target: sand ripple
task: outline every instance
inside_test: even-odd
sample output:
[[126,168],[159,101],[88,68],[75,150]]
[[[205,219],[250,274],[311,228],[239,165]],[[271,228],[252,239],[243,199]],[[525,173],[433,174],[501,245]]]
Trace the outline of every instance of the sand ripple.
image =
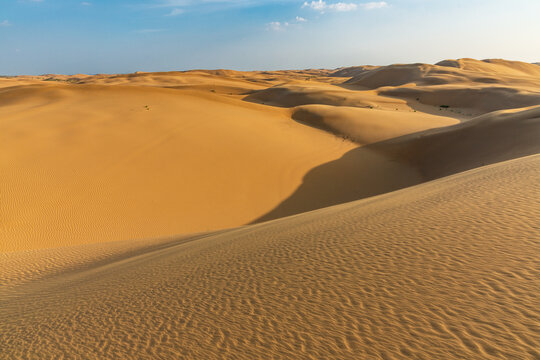
[[[353,359],[538,359],[540,355],[540,274],[539,251],[540,185],[538,175],[540,156],[536,155],[478,169],[381,196],[261,224],[191,239],[184,239],[122,256],[98,266],[68,267],[36,282],[30,277],[0,294],[0,358],[142,358],[319,359],[330,358]],[[72,252],[57,250],[58,262],[77,255]],[[16,266],[23,266],[25,260],[19,256]]]

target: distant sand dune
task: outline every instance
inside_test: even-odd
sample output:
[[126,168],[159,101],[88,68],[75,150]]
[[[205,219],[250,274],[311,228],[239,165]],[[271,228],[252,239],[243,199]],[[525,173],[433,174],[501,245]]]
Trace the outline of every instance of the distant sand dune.
[[[0,78],[1,207],[0,252],[125,240],[145,239],[221,229],[286,216],[388,192],[475,167],[538,152],[538,111],[531,107],[540,104],[538,65],[507,61],[462,59],[444,61],[436,65],[418,64],[382,66],[365,66],[328,70],[249,72],[218,70],[107,75],[50,75]],[[507,113],[490,113],[501,109],[515,109]]]
[[[327,206],[335,205],[384,193],[474,168],[519,157],[540,153],[540,107],[502,111],[487,114],[461,124],[399,136],[399,132],[405,133],[410,132],[411,127],[438,123],[427,115],[419,116],[391,113],[377,117],[375,122],[359,121],[362,111],[370,112],[375,110],[341,108],[331,114],[325,114],[328,108],[314,105],[298,115],[310,123],[363,143],[369,143],[381,134],[393,134],[397,137],[384,141],[374,142],[370,145],[353,149],[337,160],[321,165],[313,169],[304,176],[302,184],[291,196],[256,221],[265,221]],[[345,111],[347,115],[342,115],[339,111]],[[326,182],[332,177],[332,182]]]
[[540,69],[534,66],[536,64],[530,64],[518,61],[512,61],[501,59],[488,59],[480,61],[478,60],[468,58],[453,60],[443,60],[435,65],[445,66],[458,68],[462,70],[490,73],[489,72],[496,74],[498,76],[504,75],[513,76],[540,76]]
[[305,105],[294,108],[293,119],[324,130],[354,141],[361,145],[365,145],[428,129],[449,126],[459,122],[455,119],[427,114],[421,114],[410,112],[402,112],[378,110],[354,107],[319,105]]
[[465,123],[456,125],[442,129],[435,129],[399,138],[392,139],[385,143],[377,144],[376,148],[388,156],[411,165],[422,173],[429,180],[467,170],[477,167],[528,155],[540,153],[540,106],[529,108],[498,111],[483,115]]
[[481,83],[496,84],[513,83],[535,85],[537,79],[540,75],[537,65],[520,62],[501,60],[488,60],[480,61],[472,59],[442,60],[435,65],[425,64],[399,64],[374,68],[367,71],[362,71],[352,77],[347,83],[373,89],[381,87],[405,85],[411,83],[418,85],[438,85],[468,83]]
[[9,251],[133,239],[150,238],[217,229],[245,224],[269,211],[299,186],[303,175],[313,167],[335,159],[357,146],[328,134],[292,121],[287,111],[244,102],[236,95],[223,95],[207,91],[188,89],[184,90],[134,86],[68,85],[52,83],[3,89],[0,95],[0,132],[2,175],[2,225],[0,233],[0,251]]
[[195,70],[186,72],[0,77],[0,359],[36,358],[139,359],[540,359],[540,269],[538,258],[540,247],[540,66],[503,60],[457,59],[437,63],[282,71]]

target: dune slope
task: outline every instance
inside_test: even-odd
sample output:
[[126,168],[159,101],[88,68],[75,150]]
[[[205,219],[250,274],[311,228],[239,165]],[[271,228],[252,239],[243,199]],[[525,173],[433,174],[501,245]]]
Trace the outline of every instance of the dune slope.
[[[337,87],[328,83],[342,80],[326,76],[324,71],[243,73],[224,71],[193,71],[184,73],[149,73],[122,75],[20,77],[0,80],[0,164],[2,168],[0,187],[2,195],[0,225],[0,252],[134,239],[151,238],[231,227],[249,223],[269,212],[292,194],[301,184],[303,176],[313,168],[338,158],[358,145],[293,120],[289,109],[243,101],[247,94],[285,82],[305,87],[307,82],[319,84],[315,88],[327,91]],[[390,124],[375,131],[366,129],[366,142],[455,123],[454,119],[433,115],[424,121],[405,122],[393,129]],[[321,208],[325,203],[315,202],[306,206],[299,204],[299,212]],[[381,166],[400,171],[401,167],[381,159]],[[332,181],[337,174],[329,174],[321,186]],[[372,113],[368,122],[374,123],[379,114]],[[371,101],[378,101],[374,94]]]
[[[26,274],[26,281],[17,284],[17,267],[23,269],[25,261],[34,261],[36,252],[45,256],[49,250],[21,253],[8,254],[1,258],[0,273],[10,273],[15,279],[4,279],[15,286],[0,287],[0,358],[73,357],[96,358],[257,358],[460,359],[538,359],[540,346],[538,298],[540,273],[537,255],[539,250],[540,184],[538,180],[539,154],[476,169],[385,195],[244,228],[173,241],[111,258],[107,261],[60,267],[48,275],[36,271]],[[56,250],[57,260],[66,262],[74,253],[68,248]]]
[[289,195],[300,185],[303,175],[313,167],[335,159],[357,146],[332,135],[294,122],[286,111],[245,102],[233,95],[214,93],[208,90],[172,89],[147,86],[100,85],[69,85],[55,84],[19,86],[0,90],[0,131],[1,201],[0,252],[80,244],[165,236],[217,229],[245,224],[267,212]]
[[[303,178],[302,183],[294,193],[269,212],[255,221],[266,221],[303,212],[306,208],[313,209],[334,205],[381,194],[485,165],[529,155],[540,153],[540,107],[493,112],[459,124],[398,136],[404,129],[400,124],[406,124],[405,129],[411,126],[437,122],[425,114],[418,116],[385,111],[389,115],[381,115],[373,121],[351,116],[375,110],[339,108],[328,115],[326,107],[312,105],[303,111],[308,114],[299,113],[304,120],[341,136],[361,142],[368,142],[368,145],[351,150],[338,159],[313,168]],[[369,141],[381,134],[396,134],[394,138],[369,144]],[[338,117],[344,111],[346,116]]]
[[352,67],[335,70],[316,70],[244,72],[221,70],[103,75],[57,75],[0,77],[0,252],[6,252],[125,240],[157,238],[228,228],[300,213],[388,192],[479,166],[539,152],[539,134],[540,74],[537,65],[503,60],[445,60],[435,65],[421,64]]
[[496,111],[476,118],[468,122],[440,129],[435,129],[394,139],[376,144],[373,148],[412,166],[420,171],[424,178],[429,180],[488,164],[533,154],[540,153],[540,106],[530,108]]

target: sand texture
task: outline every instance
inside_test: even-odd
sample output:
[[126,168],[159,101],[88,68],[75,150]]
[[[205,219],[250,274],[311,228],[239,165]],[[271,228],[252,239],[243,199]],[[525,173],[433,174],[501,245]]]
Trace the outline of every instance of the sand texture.
[[[492,165],[388,194],[254,226],[175,241],[132,254],[127,252],[93,265],[81,264],[43,278],[3,290],[0,305],[0,329],[3,358],[77,357],[90,358],[255,358],[464,359],[538,359],[540,342],[539,321],[540,264],[538,260],[540,203],[540,185],[538,178],[540,155]],[[77,254],[68,248],[55,252],[57,260],[68,263]],[[49,255],[49,249],[18,256],[17,263],[34,262],[35,254]]]
[[430,64],[403,64],[322,70],[245,72],[217,70],[109,75],[56,75],[0,77],[0,359],[123,359],[540,359],[540,66],[516,61],[459,59]]
[[539,66],[505,60],[447,60],[435,65],[420,64],[358,67],[332,70],[241,72],[224,70],[112,75],[53,75],[0,78],[0,193],[0,251],[4,252],[103,242],[164,237],[228,228],[295,214],[388,192],[479,166],[539,152]]

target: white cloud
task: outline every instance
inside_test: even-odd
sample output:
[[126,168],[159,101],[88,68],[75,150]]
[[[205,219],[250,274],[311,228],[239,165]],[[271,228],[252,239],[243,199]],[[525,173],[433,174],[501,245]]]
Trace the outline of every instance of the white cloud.
[[8,27],[12,25],[8,20],[2,20],[4,21],[0,21],[0,27]]
[[91,6],[92,4],[92,3],[84,1],[85,2],[81,2],[81,5],[84,6]]
[[378,2],[369,2],[361,5],[367,10],[369,10],[383,8],[388,7],[388,5],[385,1],[382,1]]
[[185,13],[185,10],[179,8],[176,8],[172,9],[170,13],[166,15],[169,16],[177,16],[182,14]]
[[321,12],[325,12],[326,10],[340,12],[345,12],[357,10],[358,6],[356,3],[346,3],[342,2],[334,3],[326,3],[326,1],[318,0],[319,1],[304,2],[303,7],[307,7]]
[[340,12],[345,12],[352,11],[357,9],[358,5],[353,3],[345,3],[339,2],[341,3],[337,3],[328,5],[328,7],[330,10],[334,10]]
[[284,31],[289,25],[289,23],[287,22],[281,23],[283,22],[276,21],[275,22],[271,22],[267,24],[267,29],[273,31]]
[[327,5],[325,1],[320,0],[318,1],[312,1],[311,3],[305,2],[304,3],[302,7],[308,7],[315,10],[324,11],[327,7]]
[[323,13],[326,11],[345,12],[355,11],[360,7],[369,10],[387,7],[389,5],[384,1],[377,2],[359,3],[352,2],[346,3],[347,2],[328,3],[323,0],[316,0],[318,1],[304,2],[302,7],[305,8],[307,7],[320,12]]
[[296,18],[290,22],[281,22],[277,21],[271,22],[267,24],[267,30],[276,31],[283,31],[289,28],[301,28],[301,24],[307,22],[308,20],[302,17],[298,16],[296,16]]

